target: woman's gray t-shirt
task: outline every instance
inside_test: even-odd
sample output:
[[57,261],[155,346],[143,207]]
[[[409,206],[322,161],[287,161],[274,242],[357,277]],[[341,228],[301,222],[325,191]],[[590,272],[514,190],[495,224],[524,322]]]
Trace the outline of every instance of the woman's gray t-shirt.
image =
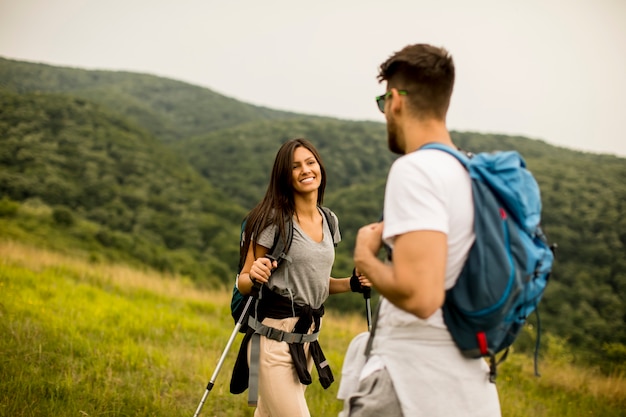
[[[329,280],[335,256],[334,243],[338,243],[341,239],[338,227],[335,227],[335,236],[331,236],[330,229],[325,215],[321,212],[323,220],[323,239],[319,243],[310,238],[300,227],[294,219],[293,239],[287,255],[290,259],[285,261],[272,273],[268,285],[272,291],[289,298],[299,305],[309,305],[313,308],[319,308],[329,296]],[[271,248],[278,227],[272,225],[261,232],[257,243],[267,248]],[[339,225],[336,216],[332,213],[336,225]]]

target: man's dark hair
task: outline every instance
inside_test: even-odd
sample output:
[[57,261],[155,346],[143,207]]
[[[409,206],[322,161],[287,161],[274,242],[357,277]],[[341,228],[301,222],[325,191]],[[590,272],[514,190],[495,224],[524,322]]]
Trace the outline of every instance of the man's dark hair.
[[455,71],[453,59],[446,49],[424,44],[416,44],[407,46],[394,54],[379,66],[379,73],[377,77],[380,82],[387,81],[387,90],[394,88],[408,91],[405,99],[409,105],[409,109],[418,117],[433,117],[444,120],[449,106],[454,83]]

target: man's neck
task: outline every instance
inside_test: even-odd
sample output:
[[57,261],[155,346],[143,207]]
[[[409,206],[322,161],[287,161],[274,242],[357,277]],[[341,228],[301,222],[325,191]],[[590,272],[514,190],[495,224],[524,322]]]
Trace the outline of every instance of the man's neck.
[[405,153],[410,153],[418,149],[427,143],[435,142],[445,144],[450,146],[454,146],[444,121],[433,119],[423,120],[411,119],[406,121],[404,128],[404,133],[406,146]]

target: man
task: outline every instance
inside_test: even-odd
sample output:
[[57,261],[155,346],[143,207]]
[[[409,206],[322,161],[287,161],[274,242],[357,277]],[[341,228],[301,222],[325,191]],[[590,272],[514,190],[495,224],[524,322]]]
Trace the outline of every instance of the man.
[[[378,107],[386,116],[389,150],[402,155],[393,163],[388,176],[384,204],[384,222],[367,225],[359,230],[354,251],[355,268],[367,277],[382,297],[368,359],[360,374],[358,388],[345,403],[351,417],[388,416],[477,416],[484,417],[501,416],[496,386],[488,380],[488,365],[481,359],[468,359],[462,356],[452,339],[443,320],[442,309],[446,290],[454,285],[474,240],[473,225],[473,204],[470,178],[463,166],[452,156],[437,150],[419,150],[425,143],[436,142],[455,147],[446,126],[446,116],[453,88],[455,73],[453,60],[445,49],[422,44],[408,46],[393,55],[380,66],[378,80],[386,83],[386,93],[377,98]],[[376,256],[384,242],[392,251],[391,262],[383,262]]]

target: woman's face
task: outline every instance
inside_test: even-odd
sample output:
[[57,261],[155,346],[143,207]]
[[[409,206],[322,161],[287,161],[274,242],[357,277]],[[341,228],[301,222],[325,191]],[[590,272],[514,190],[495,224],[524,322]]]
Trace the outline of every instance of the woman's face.
[[321,169],[319,164],[313,153],[301,145],[294,150],[292,170],[292,183],[295,193],[303,194],[317,191],[321,183],[322,178]]

